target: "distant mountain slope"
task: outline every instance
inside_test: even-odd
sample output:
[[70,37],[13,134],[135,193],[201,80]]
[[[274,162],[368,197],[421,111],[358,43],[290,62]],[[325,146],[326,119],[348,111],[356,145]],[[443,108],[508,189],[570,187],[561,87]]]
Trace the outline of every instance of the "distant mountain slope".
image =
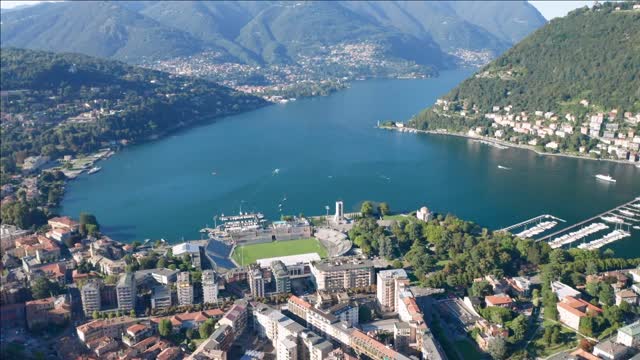
[[157,59],[195,54],[205,50],[216,50],[227,58],[243,62],[274,63],[293,62],[300,53],[312,53],[325,46],[332,46],[338,43],[371,41],[382,45],[389,57],[415,61],[421,64],[443,67],[450,65],[446,53],[453,53],[460,50],[487,51],[493,54],[501,53],[514,42],[543,24],[545,19],[526,1],[469,3],[449,2],[379,2],[375,1],[353,2],[228,2],[164,1],[160,2],[70,2],[38,5],[2,14],[1,45],[60,51],[71,51],[134,62],[139,62],[142,58]]
[[94,56],[106,57],[134,62],[146,57],[155,58],[186,55],[201,51],[203,45],[200,40],[184,32],[172,29],[138,13],[127,9],[115,3],[99,2],[67,2],[63,3],[46,3],[7,13],[3,13],[0,37],[3,46],[13,46],[61,52],[79,52]]
[[263,100],[204,80],[175,76],[160,72],[127,65],[121,62],[99,59],[79,54],[64,54],[9,48],[4,48],[0,57],[0,73],[2,81],[2,138],[1,145],[3,161],[16,161],[16,154],[59,156],[63,154],[87,153],[115,141],[136,141],[155,137],[192,123],[259,107],[267,104]]
[[[587,107],[577,104],[583,99],[588,100],[593,108],[636,112],[640,110],[640,11],[631,9],[632,3],[613,4],[606,3],[592,9],[586,8],[575,10],[565,17],[554,20],[522,41],[443,97],[459,110],[476,108],[477,113],[488,112],[495,106],[504,107],[509,105],[513,107],[512,113],[522,111],[536,111],[581,114],[587,111]],[[412,120],[413,125],[419,128],[453,128],[460,130],[474,125],[474,117],[454,115],[443,116],[432,108],[424,111]]]

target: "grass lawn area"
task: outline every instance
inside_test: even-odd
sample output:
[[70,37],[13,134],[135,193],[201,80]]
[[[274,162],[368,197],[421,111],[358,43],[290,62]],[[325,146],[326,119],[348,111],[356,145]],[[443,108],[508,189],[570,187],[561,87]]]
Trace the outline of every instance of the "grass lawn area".
[[418,220],[413,216],[411,216],[407,214],[395,214],[393,215],[386,215],[382,218],[385,220],[394,220],[398,221],[405,220],[413,221],[414,220]]
[[545,320],[542,327],[540,327],[533,342],[530,343],[527,350],[531,355],[532,351],[537,357],[545,357],[565,350],[574,349],[577,345],[577,338],[574,332],[564,327],[561,327],[560,335],[561,339],[561,344],[556,344],[548,345],[544,342],[543,337],[545,328],[554,325],[554,322]]
[[317,239],[313,238],[285,241],[278,241],[266,243],[247,245],[236,247],[232,256],[237,263],[247,265],[253,263],[258,259],[301,254],[308,253],[318,253],[320,257],[324,258],[327,256],[327,252]]

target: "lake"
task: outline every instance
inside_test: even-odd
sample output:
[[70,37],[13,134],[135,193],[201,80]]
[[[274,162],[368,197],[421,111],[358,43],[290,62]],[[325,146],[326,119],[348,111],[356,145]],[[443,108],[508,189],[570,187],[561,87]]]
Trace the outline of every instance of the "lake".
[[[371,80],[352,83],[352,87],[327,97],[317,97],[268,107],[191,128],[154,142],[129,147],[100,164],[102,171],[93,175],[84,175],[69,183],[62,207],[62,213],[77,218],[81,211],[94,212],[107,235],[123,241],[163,238],[171,242],[199,238],[198,229],[213,224],[213,214],[231,214],[240,211],[261,211],[270,219],[277,219],[282,214],[320,215],[338,199],[345,201],[345,211],[356,211],[363,200],[386,201],[395,211],[410,211],[424,205],[438,212],[451,213],[494,230],[542,214],[552,214],[573,223],[640,196],[640,169],[624,164],[537,155],[527,150],[511,149],[502,150],[462,138],[449,136],[401,133],[376,129],[376,121],[407,119],[447,92],[470,74],[469,70],[442,72],[438,78],[410,80]],[[640,233],[633,230],[635,235],[611,246],[621,255],[640,255]],[[618,181],[614,185],[595,180],[594,174],[611,174]],[[499,164],[512,170],[498,169]]]

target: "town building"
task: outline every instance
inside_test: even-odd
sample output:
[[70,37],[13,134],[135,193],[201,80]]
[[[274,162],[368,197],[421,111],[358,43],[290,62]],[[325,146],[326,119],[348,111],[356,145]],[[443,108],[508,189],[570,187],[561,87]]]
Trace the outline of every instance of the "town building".
[[151,300],[151,305],[152,309],[156,309],[167,308],[172,306],[172,302],[171,291],[167,286],[163,285],[158,285],[153,287],[152,291]]
[[279,294],[286,294],[291,292],[291,280],[286,266],[282,261],[276,260],[271,263],[271,270],[273,279],[275,282],[275,289],[274,293]]
[[431,211],[426,207],[422,206],[416,213],[416,218],[419,220],[426,222],[430,221],[433,217],[433,215]]
[[628,303],[631,305],[638,305],[638,301],[639,297],[637,293],[630,289],[624,289],[617,291],[615,294],[615,304],[619,306],[623,301]]
[[182,272],[178,274],[177,284],[176,282],[177,289],[178,301],[180,305],[192,305],[194,300],[194,290],[192,285],[190,281],[190,276],[189,272]]
[[251,293],[254,298],[259,298],[265,296],[265,280],[263,276],[262,270],[258,267],[254,267],[249,270],[248,279]]
[[212,304],[217,303],[218,299],[218,285],[215,272],[212,270],[204,270],[202,273],[202,284],[203,302]]
[[82,302],[83,311],[86,317],[90,317],[94,311],[100,311],[101,307],[100,284],[96,281],[92,281],[85,284],[80,290]]
[[45,327],[50,324],[53,324],[61,326],[66,324],[70,320],[71,310],[71,306],[66,301],[65,296],[52,297],[25,302],[26,321],[28,329],[40,328]]
[[640,321],[636,321],[636,322],[618,329],[617,338],[616,337],[617,342],[626,346],[631,347],[638,347],[640,344]]
[[556,295],[559,300],[561,300],[567,296],[575,298],[581,298],[581,292],[563,283],[558,281],[551,282],[551,289]]
[[118,309],[121,311],[129,311],[135,308],[137,291],[136,286],[135,277],[133,273],[126,273],[121,275],[119,280],[116,286]]
[[151,328],[143,324],[135,324],[128,327],[122,337],[122,342],[128,346],[132,346],[137,343],[151,336],[153,332]]
[[376,297],[382,312],[398,312],[397,305],[399,298],[400,284],[408,284],[409,281],[405,269],[393,269],[391,270],[385,270],[378,272],[376,286]]
[[601,359],[616,360],[629,359],[628,354],[630,353],[631,349],[625,345],[619,344],[610,339],[609,340],[603,341],[595,345],[593,350],[593,354]]
[[486,306],[489,307],[495,306],[507,308],[511,307],[513,304],[513,300],[507,295],[492,295],[490,296],[486,296],[485,299]]
[[578,331],[580,323],[580,319],[588,315],[602,312],[603,310],[581,299],[570,296],[565,296],[562,300],[557,303],[557,308],[559,317],[559,321],[577,331]]
[[202,269],[201,259],[200,252],[200,248],[198,245],[187,242],[172,246],[172,252],[174,257],[182,258],[185,255],[189,255],[191,262],[192,266],[199,270]]
[[276,345],[277,357],[278,360],[282,359],[283,360],[294,360],[298,359],[298,348],[296,339],[290,336],[289,336],[279,339]]
[[94,320],[79,326],[76,328],[78,336],[82,342],[86,343],[94,339],[102,337],[120,338],[127,328],[137,322],[137,319],[125,316],[109,319],[104,319]]
[[247,326],[248,318],[248,312],[247,305],[245,301],[240,300],[235,303],[218,323],[222,325],[222,324],[226,324],[230,326],[234,329],[234,334],[237,336],[241,334]]
[[374,270],[373,261],[366,259],[354,258],[326,259],[312,262],[310,269],[315,283],[318,290],[339,290],[353,288],[367,287],[374,283]]

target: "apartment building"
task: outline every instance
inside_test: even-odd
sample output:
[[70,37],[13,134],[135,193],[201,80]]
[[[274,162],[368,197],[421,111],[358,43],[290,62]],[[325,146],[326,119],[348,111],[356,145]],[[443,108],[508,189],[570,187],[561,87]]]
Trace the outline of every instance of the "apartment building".
[[218,293],[218,284],[216,280],[215,272],[212,270],[206,270],[202,272],[202,281],[203,303],[217,303]]
[[122,311],[129,311],[135,309],[136,299],[136,285],[135,278],[133,273],[126,273],[121,275],[118,282],[116,286],[118,309]]
[[349,258],[343,258],[339,259],[327,259],[319,261],[315,261],[311,263],[311,272],[318,290],[339,290],[351,288],[365,287],[373,284],[374,278],[374,269],[373,262],[367,259]]
[[81,295],[82,305],[85,316],[92,316],[93,311],[100,311],[101,307],[100,284],[94,281],[93,282],[89,282],[82,287],[80,291]]
[[409,281],[405,269],[393,269],[381,271],[377,274],[376,289],[376,297],[382,311],[385,312],[398,312],[397,302],[398,304],[398,297],[401,285],[408,285]]
[[190,281],[190,276],[189,272],[182,272],[178,274],[177,284],[176,282],[177,289],[178,301],[180,305],[192,305],[194,300],[194,292],[193,287]]

